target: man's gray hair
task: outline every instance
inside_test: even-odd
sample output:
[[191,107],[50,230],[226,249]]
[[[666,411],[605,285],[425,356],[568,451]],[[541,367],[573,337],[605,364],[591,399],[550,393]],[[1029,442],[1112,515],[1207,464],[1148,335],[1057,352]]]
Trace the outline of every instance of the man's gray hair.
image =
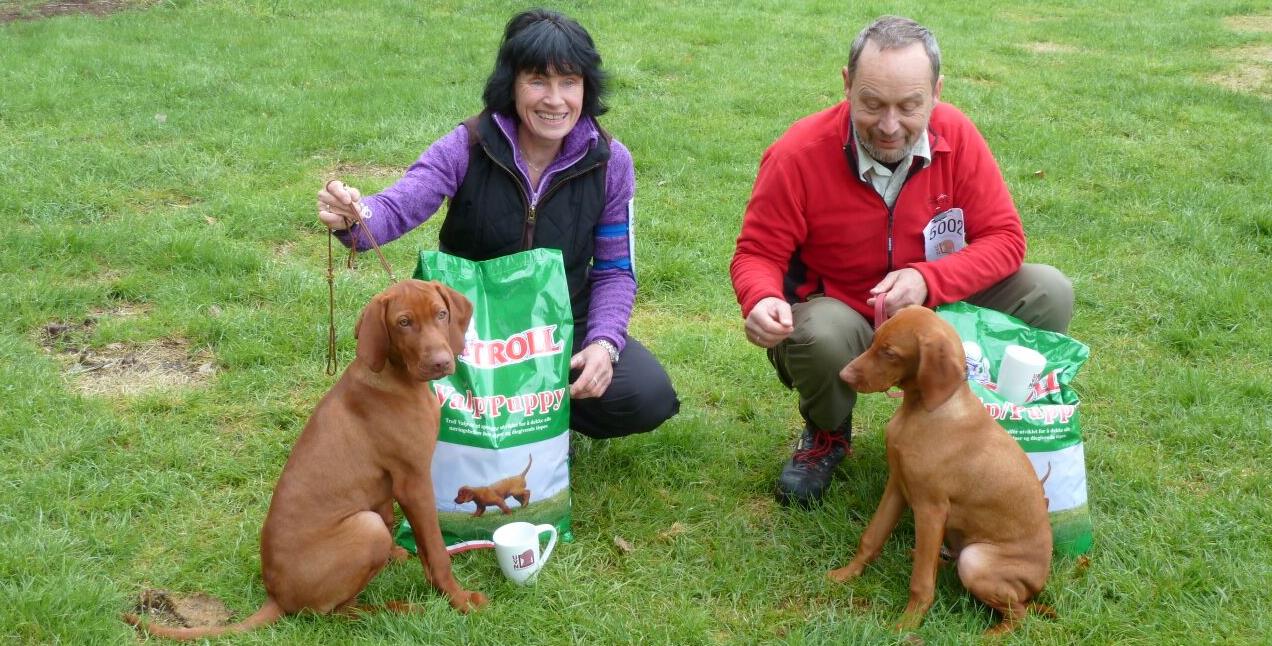
[[874,42],[880,50],[899,49],[907,47],[915,43],[922,43],[931,65],[933,88],[940,77],[940,51],[934,35],[926,28],[911,19],[894,16],[884,16],[877,19],[858,34],[851,47],[848,68],[850,80],[856,77],[857,62],[867,42]]

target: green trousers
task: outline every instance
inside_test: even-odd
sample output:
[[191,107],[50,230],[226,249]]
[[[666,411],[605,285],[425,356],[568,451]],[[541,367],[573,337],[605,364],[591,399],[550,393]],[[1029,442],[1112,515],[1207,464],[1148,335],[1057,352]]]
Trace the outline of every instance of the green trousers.
[[[785,340],[767,352],[783,384],[798,391],[800,411],[805,420],[822,429],[835,429],[850,415],[855,405],[856,393],[838,378],[839,371],[849,362],[867,349],[873,340],[873,323],[839,300],[828,297],[815,297],[792,306],[794,332]],[[1018,272],[997,284],[964,300],[970,303],[1009,314],[1036,328],[1065,333],[1072,316],[1074,297],[1071,283],[1063,273],[1051,266],[1025,263]]]

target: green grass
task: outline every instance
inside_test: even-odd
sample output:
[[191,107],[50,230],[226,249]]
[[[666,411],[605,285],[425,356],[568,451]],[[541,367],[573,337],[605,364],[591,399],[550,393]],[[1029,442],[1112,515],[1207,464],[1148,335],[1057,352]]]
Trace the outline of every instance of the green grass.
[[[1095,541],[1088,568],[1057,560],[1045,597],[1061,613],[1057,620],[1032,619],[1007,643],[1264,644],[1272,628],[1269,462],[1272,428],[1272,261],[1272,92],[1266,55],[1272,40],[1268,0],[812,2],[712,1],[678,3],[578,1],[556,3],[592,30],[613,76],[612,112],[603,120],[637,159],[639,298],[631,330],[664,360],[682,395],[682,413],[654,434],[581,445],[573,467],[574,543],[560,545],[533,588],[508,585],[486,550],[455,558],[458,579],[492,597],[485,612],[461,617],[427,586],[417,564],[394,565],[368,587],[364,600],[410,599],[426,612],[356,621],[303,615],[225,643],[541,643],[792,644],[902,642],[890,627],[906,602],[911,524],[904,522],[876,565],[850,587],[828,584],[824,573],[848,560],[886,478],[880,431],[895,404],[863,396],[855,452],[823,508],[789,512],[771,503],[771,487],[798,424],[794,395],[780,389],[761,352],[744,341],[726,270],[759,155],[793,120],[837,101],[849,42],[859,27],[883,11],[910,15],[935,29],[945,55],[945,99],[973,116],[993,148],[1030,233],[1028,260],[1058,265],[1074,280],[1079,300],[1071,333],[1093,349],[1079,378]],[[263,600],[257,551],[260,522],[291,443],[331,379],[325,375],[326,239],[312,211],[322,180],[339,174],[369,192],[387,186],[429,143],[475,111],[503,24],[521,2],[172,1],[99,17],[73,15],[0,24],[0,280],[0,642],[135,644],[134,632],[116,619],[146,586],[216,595],[243,616]],[[215,374],[200,385],[130,395],[80,392],[86,377],[66,373],[75,355],[44,349],[49,324],[72,325],[58,347],[102,353],[168,339],[193,356],[214,356]],[[929,644],[973,643],[994,618],[943,572],[935,606],[916,635]],[[352,356],[351,329],[361,305],[386,282],[370,255],[359,270],[336,272],[337,317],[342,361]],[[435,221],[385,250],[399,274],[410,271],[416,250],[436,243]],[[1265,79],[1234,90],[1214,79],[1238,77],[1243,64]],[[28,12],[37,2],[3,3]]]

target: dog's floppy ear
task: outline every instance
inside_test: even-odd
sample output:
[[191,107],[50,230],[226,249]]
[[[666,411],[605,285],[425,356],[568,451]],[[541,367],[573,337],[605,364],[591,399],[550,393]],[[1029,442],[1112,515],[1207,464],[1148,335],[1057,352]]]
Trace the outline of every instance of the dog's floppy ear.
[[385,316],[388,300],[381,295],[376,295],[365,307],[355,328],[355,336],[357,340],[356,357],[366,363],[372,371],[378,373],[383,369],[388,357],[389,339]]
[[473,305],[466,297],[443,283],[435,282],[436,287],[450,313],[449,342],[453,354],[457,357],[463,353],[465,345],[465,335],[473,313]]
[[944,334],[934,331],[927,331],[920,334],[918,339],[919,359],[916,380],[920,389],[924,408],[930,412],[949,400],[966,381],[965,366],[952,345],[952,341]]

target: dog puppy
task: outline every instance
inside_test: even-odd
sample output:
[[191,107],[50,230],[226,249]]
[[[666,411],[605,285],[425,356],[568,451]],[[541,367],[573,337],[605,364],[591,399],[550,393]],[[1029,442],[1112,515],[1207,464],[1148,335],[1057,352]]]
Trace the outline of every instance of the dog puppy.
[[490,485],[482,487],[461,486],[454,501],[458,505],[473,502],[477,505],[472,517],[481,517],[489,506],[497,506],[503,514],[510,514],[513,510],[506,504],[506,499],[511,497],[519,502],[521,507],[527,506],[529,502],[531,493],[527,486],[525,478],[533,462],[532,454],[525,468],[520,474],[502,479]]
[[989,632],[1010,632],[1030,609],[1054,616],[1052,609],[1033,602],[1048,578],[1052,552],[1052,535],[1043,488],[1027,456],[1013,438],[995,422],[966,383],[963,347],[955,329],[932,311],[917,305],[905,308],[879,328],[869,349],[842,369],[840,377],[857,392],[874,393],[898,386],[904,391],[903,402],[887,425],[885,441],[889,475],[879,506],[863,534],[856,554],[849,564],[828,574],[833,581],[844,582],[861,575],[866,565],[877,558],[884,543],[907,507],[913,510],[916,534],[909,600],[897,628],[912,629],[919,625],[933,602],[936,573],[943,542],[956,563],[961,582],[972,595],[1000,613],[1003,620]]
[[[238,624],[200,628],[177,628],[144,624],[135,614],[124,615],[124,620],[153,635],[175,639],[197,639],[250,630],[273,622],[286,615],[308,610],[319,614],[354,611],[357,596],[390,560],[404,556],[392,538],[395,500],[408,519],[415,536],[427,580],[461,613],[484,606],[487,598],[479,592],[466,590],[455,580],[438,522],[430,468],[438,434],[440,408],[426,382],[452,373],[464,346],[464,336],[473,308],[466,298],[442,283],[405,280],[376,295],[364,309],[356,327],[357,355],[317,406],[296,441],[276,485],[260,536],[261,571],[267,598],[258,611]],[[410,610],[409,604],[390,603],[384,609]]]

